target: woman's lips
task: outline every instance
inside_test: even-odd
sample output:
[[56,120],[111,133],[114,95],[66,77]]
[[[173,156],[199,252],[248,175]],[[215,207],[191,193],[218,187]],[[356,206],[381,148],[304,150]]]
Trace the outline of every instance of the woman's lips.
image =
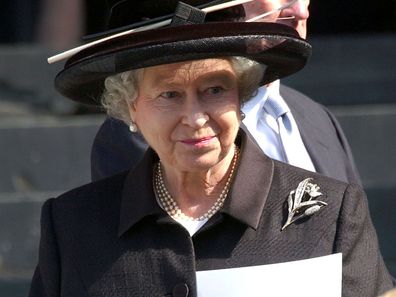
[[189,145],[198,146],[202,146],[207,144],[216,136],[207,136],[209,137],[205,137],[194,139],[186,139],[180,141],[183,143]]

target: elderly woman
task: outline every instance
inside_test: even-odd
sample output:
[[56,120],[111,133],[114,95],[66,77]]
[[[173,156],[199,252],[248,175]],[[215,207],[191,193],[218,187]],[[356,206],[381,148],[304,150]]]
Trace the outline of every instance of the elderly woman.
[[[208,289],[208,284],[197,284],[197,272],[286,262],[342,253],[342,296],[375,296],[391,288],[391,280],[380,255],[376,235],[369,216],[366,198],[358,186],[347,184],[273,160],[262,154],[259,148],[239,127],[241,120],[240,107],[260,84],[292,73],[303,67],[309,52],[309,45],[297,37],[296,32],[281,25],[234,23],[193,24],[179,19],[171,26],[107,39],[78,53],[68,61],[56,80],[57,87],[64,94],[80,102],[95,103],[94,98],[102,93],[103,103],[109,114],[128,123],[132,132],[140,132],[150,147],[141,162],[131,170],[100,181],[77,188],[45,203],[42,210],[42,223],[39,261],[32,283],[30,296],[197,296]],[[296,296],[305,296],[303,287],[295,289]],[[229,285],[238,287],[238,282]],[[200,12],[193,7],[194,14]],[[174,20],[182,14],[176,13]]]

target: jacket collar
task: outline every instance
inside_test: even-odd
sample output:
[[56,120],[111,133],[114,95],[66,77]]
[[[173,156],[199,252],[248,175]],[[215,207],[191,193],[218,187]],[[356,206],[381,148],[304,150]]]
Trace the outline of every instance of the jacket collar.
[[[261,215],[267,199],[273,176],[274,166],[273,161],[262,153],[260,149],[246,134],[243,130],[240,130],[238,139],[240,143],[241,149],[240,158],[234,181],[229,192],[229,196],[226,200],[224,206],[220,212],[226,214],[255,229],[257,229]],[[158,160],[158,156],[150,147],[144,157],[136,167],[129,172],[126,178],[122,195],[118,235],[121,236],[138,222],[148,216],[166,217],[166,213],[161,209],[156,200],[152,185],[153,175],[153,166]]]
[[153,179],[153,165],[158,161],[158,157],[154,151],[150,148],[148,148],[141,161],[128,173],[124,183],[122,194],[120,210],[120,216],[118,232],[118,236],[122,235],[136,223],[145,217],[152,215],[165,214],[156,201],[152,183]]
[[254,141],[242,130],[240,130],[241,142],[241,153],[238,168],[228,199],[226,199],[223,209],[221,211],[248,225],[254,229],[257,229],[263,209],[265,205],[272,182],[274,169],[274,164],[272,160],[264,154]]

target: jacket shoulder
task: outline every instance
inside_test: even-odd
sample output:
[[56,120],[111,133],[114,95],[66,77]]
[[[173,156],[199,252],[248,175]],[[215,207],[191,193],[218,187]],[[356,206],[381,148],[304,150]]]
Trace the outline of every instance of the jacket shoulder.
[[280,183],[284,185],[289,185],[288,187],[292,189],[296,189],[298,187],[299,183],[308,178],[312,179],[312,183],[318,185],[320,188],[322,193],[330,199],[334,200],[335,199],[342,203],[342,201],[346,192],[349,187],[356,187],[360,188],[360,186],[358,185],[346,183],[346,182],[329,177],[319,173],[310,171],[297,167],[278,161],[274,160],[274,171],[278,172],[273,176],[278,176]]

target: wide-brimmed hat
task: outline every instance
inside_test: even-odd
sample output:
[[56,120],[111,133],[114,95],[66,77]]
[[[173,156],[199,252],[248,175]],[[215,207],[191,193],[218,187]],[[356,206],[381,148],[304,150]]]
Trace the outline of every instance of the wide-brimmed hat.
[[[296,72],[304,67],[311,53],[311,47],[305,40],[301,39],[296,31],[288,26],[272,23],[252,23],[224,21],[224,17],[233,19],[244,13],[241,5],[206,14],[212,7],[220,7],[235,3],[235,1],[219,1],[185,0],[186,4],[173,0],[124,0],[115,2],[112,7],[108,26],[109,30],[95,37],[105,37],[72,55],[66,62],[64,68],[55,78],[55,87],[60,93],[69,98],[86,104],[99,104],[104,87],[104,81],[106,77],[129,70],[184,61],[227,56],[242,56],[267,65],[262,81],[263,85]],[[165,24],[165,27],[155,28],[158,24]]]

